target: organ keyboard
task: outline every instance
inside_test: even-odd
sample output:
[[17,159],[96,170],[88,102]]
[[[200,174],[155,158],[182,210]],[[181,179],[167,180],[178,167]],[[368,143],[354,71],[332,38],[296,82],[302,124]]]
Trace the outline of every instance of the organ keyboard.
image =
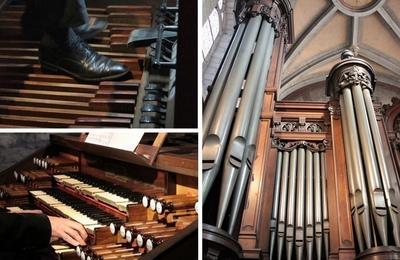
[[[88,246],[75,248],[63,243],[58,242],[52,245],[54,251],[63,259],[138,259],[144,257],[149,257],[153,254],[161,257],[169,255],[169,248],[180,248],[179,237],[186,236],[192,244],[191,250],[184,249],[183,256],[197,255],[197,215],[194,205],[197,200],[197,143],[196,139],[181,139],[170,133],[153,164],[148,166],[138,165],[129,161],[131,153],[111,148],[106,149],[100,146],[89,144],[90,149],[78,136],[66,135],[52,135],[50,146],[36,153],[29,158],[5,171],[1,176],[11,183],[0,186],[0,204],[12,211],[19,211],[27,208],[40,209],[46,214],[64,217],[77,221],[85,227],[89,235]],[[156,204],[159,202],[180,205],[175,208],[169,208],[160,214],[142,205],[143,198],[152,198]],[[42,161],[51,162],[66,162],[70,165],[74,165],[77,171],[59,173],[54,171],[52,167],[44,167]],[[50,178],[50,186],[30,185],[33,181],[32,177],[37,175],[41,178]],[[120,153],[120,159],[113,158],[109,152],[114,150],[114,155]],[[21,182],[23,175],[26,182]],[[180,139],[175,143],[174,139]]]
[[112,185],[106,182],[98,180],[92,177],[88,176],[84,176],[77,174],[72,174],[68,175],[55,175],[54,178],[58,183],[69,187],[84,194],[110,205],[122,211],[127,211],[128,204],[137,204],[140,198],[142,198],[142,193],[134,192],[126,188],[119,186]]

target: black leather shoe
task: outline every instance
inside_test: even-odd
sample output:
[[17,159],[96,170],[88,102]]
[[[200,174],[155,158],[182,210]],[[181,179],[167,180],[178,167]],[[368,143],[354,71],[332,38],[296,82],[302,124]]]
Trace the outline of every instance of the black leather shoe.
[[95,37],[96,36],[107,27],[107,21],[103,19],[91,17],[88,22],[88,23],[82,25],[78,27],[73,28],[74,32],[80,37],[85,40],[91,39]]
[[124,65],[114,61],[107,57],[100,55],[92,49],[82,40],[78,38],[73,44],[68,47],[64,47],[62,48],[58,46],[45,43],[48,36],[44,36],[39,51],[39,58],[42,68],[42,70],[56,72],[62,72],[80,81],[91,82],[97,82],[105,80],[113,80],[121,78],[128,75],[130,72],[128,68]]

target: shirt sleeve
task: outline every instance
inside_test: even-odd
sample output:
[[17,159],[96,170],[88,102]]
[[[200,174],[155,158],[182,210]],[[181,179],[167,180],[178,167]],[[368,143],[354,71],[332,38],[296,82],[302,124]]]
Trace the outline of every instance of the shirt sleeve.
[[0,213],[0,250],[30,250],[43,248],[49,246],[51,235],[51,225],[47,216],[43,214],[26,214],[4,213]]

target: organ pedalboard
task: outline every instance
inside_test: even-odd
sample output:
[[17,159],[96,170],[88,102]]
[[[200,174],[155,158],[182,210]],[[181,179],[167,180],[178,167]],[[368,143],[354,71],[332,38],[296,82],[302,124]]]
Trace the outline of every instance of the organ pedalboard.
[[[80,82],[62,74],[42,70],[38,57],[39,40],[30,38],[24,34],[21,25],[21,18],[25,9],[22,1],[12,1],[0,6],[0,86],[0,126],[6,127],[114,127],[131,128],[137,122],[142,121],[144,127],[166,127],[165,114],[169,111],[173,111],[173,107],[168,106],[170,96],[166,97],[163,89],[155,88],[148,84],[149,80],[144,66],[151,58],[150,46],[128,47],[129,34],[134,30],[152,28],[156,10],[150,5],[138,5],[126,0],[113,1],[114,5],[109,5],[96,1],[87,1],[89,17],[107,20],[108,25],[99,35],[88,41],[89,46],[98,52],[126,65],[131,70],[131,77],[113,81],[105,81],[94,83]],[[159,73],[154,78],[165,78],[167,86],[173,80]],[[158,82],[151,83],[158,86]]]
[[[162,254],[157,253],[157,248],[168,243],[175,247],[179,247],[179,242],[174,243],[174,239],[189,231],[191,237],[197,237],[197,210],[198,206],[196,169],[197,165],[197,150],[193,144],[180,144],[181,147],[168,147],[168,139],[165,146],[167,158],[157,157],[154,164],[158,165],[155,169],[131,164],[125,158],[121,161],[104,157],[111,154],[103,152],[101,146],[91,146],[90,152],[85,151],[86,144],[81,142],[79,137],[58,135],[60,136],[51,136],[51,145],[42,152],[37,153],[3,173],[11,177],[8,184],[0,185],[0,205],[11,211],[18,211],[26,209],[40,209],[46,214],[68,218],[81,223],[88,232],[88,246],[74,248],[62,241],[58,241],[51,246],[60,259],[98,260],[103,259],[140,259],[154,252],[162,259]],[[176,170],[185,174],[174,173],[172,167],[170,172],[158,168],[164,168],[163,164],[171,166],[171,160],[178,161],[187,163],[187,169]],[[107,165],[122,171],[141,171],[141,173],[128,175],[109,172]],[[171,190],[176,190],[175,194],[165,195],[165,189],[173,183],[177,185]],[[80,145],[79,151],[70,148],[76,144],[65,145],[67,139]],[[192,247],[197,249],[197,239]]]

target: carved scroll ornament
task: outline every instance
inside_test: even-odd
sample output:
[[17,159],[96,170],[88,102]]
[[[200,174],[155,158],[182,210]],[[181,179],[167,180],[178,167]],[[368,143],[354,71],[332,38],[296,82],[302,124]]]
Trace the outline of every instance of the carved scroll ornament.
[[300,147],[311,151],[312,152],[321,152],[325,151],[328,144],[328,140],[323,140],[322,142],[318,142],[298,141],[285,141],[278,139],[280,138],[275,138],[272,143],[274,147],[281,151],[285,151],[289,152]]

